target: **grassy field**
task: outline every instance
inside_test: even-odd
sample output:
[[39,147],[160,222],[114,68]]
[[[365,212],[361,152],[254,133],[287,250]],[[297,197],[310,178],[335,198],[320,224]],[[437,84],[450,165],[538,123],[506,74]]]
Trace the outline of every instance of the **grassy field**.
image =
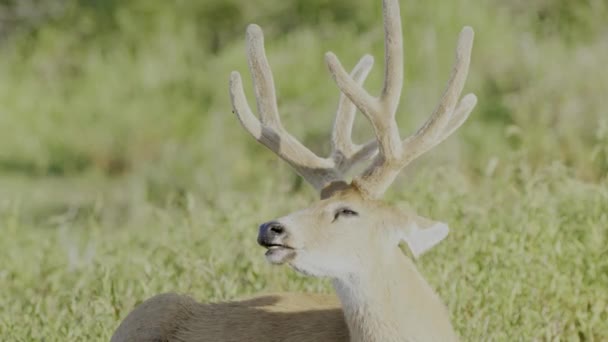
[[[349,68],[367,51],[381,60],[383,46],[380,1],[271,0],[242,3],[237,0],[194,2],[27,0],[38,12],[32,14],[9,1],[2,2],[3,23],[0,40],[0,341],[107,341],[120,320],[140,301],[164,291],[187,293],[202,301],[226,300],[271,291],[331,292],[328,281],[302,277],[285,267],[269,267],[255,241],[258,224],[307,205],[317,196],[272,154],[252,141],[231,113],[227,87],[230,70],[245,72],[244,27],[253,21],[265,28],[268,54],[275,76],[283,121],[289,130],[315,151],[328,152],[328,133],[339,95],[322,61],[325,50],[335,51]],[[403,172],[385,198],[392,204],[415,208],[420,214],[450,223],[452,234],[418,262],[420,269],[448,306],[457,329],[464,341],[608,341],[608,71],[605,64],[608,53],[608,3],[601,1],[438,1],[402,0],[407,75],[398,118],[403,135],[414,130],[431,112],[447,79],[458,32],[463,25],[472,25],[477,33],[467,90],[478,94],[479,105],[458,133]],[[382,66],[378,61],[367,84],[369,89],[380,89]],[[355,131],[358,142],[368,139],[371,131],[361,119]]]

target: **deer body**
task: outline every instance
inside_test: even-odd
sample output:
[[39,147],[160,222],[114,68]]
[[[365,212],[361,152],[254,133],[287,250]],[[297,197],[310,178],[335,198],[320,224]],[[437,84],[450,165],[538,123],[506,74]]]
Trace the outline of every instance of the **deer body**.
[[[112,342],[125,341],[141,342],[154,341],[208,342],[217,341],[231,342],[250,341],[281,342],[343,342],[408,341],[404,336],[409,336],[411,341],[455,341],[456,337],[450,324],[446,309],[433,291],[419,274],[412,262],[397,251],[397,262],[372,272],[364,279],[334,279],[333,284],[339,299],[332,295],[289,293],[273,294],[227,303],[201,304],[189,297],[170,293],[155,296],[142,303],[125,319],[112,338]],[[431,339],[429,333],[435,334]]]
[[[161,295],[144,302],[126,317],[113,336],[112,342],[135,341],[291,341],[295,342],[316,341],[386,342],[415,341],[454,341],[458,338],[452,327],[447,310],[431,287],[418,272],[412,260],[403,254],[399,246],[404,242],[416,258],[443,240],[449,234],[447,225],[390,206],[378,200],[403,167],[447,138],[465,122],[477,102],[473,93],[460,98],[468,72],[474,32],[467,26],[461,31],[456,50],[456,60],[441,100],[430,117],[412,136],[401,139],[395,118],[403,81],[403,49],[398,0],[383,0],[385,43],[384,85],[380,97],[371,96],[361,85],[374,64],[371,55],[364,56],[349,75],[332,52],[325,55],[328,68],[341,93],[332,134],[332,152],[328,158],[319,157],[303,145],[282,126],[278,110],[273,77],[265,54],[263,34],[256,24],[247,28],[247,48],[249,69],[252,76],[259,117],[255,116],[247,102],[239,72],[232,72],[230,79],[230,93],[234,111],[244,128],[259,142],[277,154],[319,192],[321,200],[307,208],[260,225],[257,241],[266,251],[266,259],[273,264],[286,264],[306,275],[331,278],[339,301],[334,297],[304,294],[272,295],[229,303],[201,304],[187,297],[170,294]],[[374,129],[375,139],[363,145],[355,145],[350,137],[357,108]],[[347,182],[346,175],[355,165],[364,161],[370,162],[364,172]]]
[[[412,213],[399,211],[380,202],[367,200],[351,187],[311,207],[276,220],[271,223],[291,228],[289,235],[283,234],[261,238],[273,240],[259,242],[294,246],[286,250],[268,250],[267,257],[271,263],[287,263],[297,270],[308,275],[332,278],[336,296],[298,293],[276,294],[227,303],[201,304],[188,297],[175,294],[165,294],[154,297],[141,304],[125,318],[113,336],[112,342],[135,341],[179,341],[183,342],[232,341],[275,341],[280,342],[334,341],[338,342],[457,341],[456,335],[451,326],[447,310],[439,298],[417,270],[412,260],[405,256],[399,246],[404,222],[419,226],[435,224]],[[334,212],[345,206],[355,209],[363,222],[353,227],[354,216],[334,220]],[[311,242],[325,244],[321,249],[317,246],[308,251]],[[343,244],[333,235],[340,236],[350,244]],[[314,241],[306,239],[311,231]],[[369,233],[361,239],[361,231]],[[291,255],[291,250],[297,250],[296,255]],[[334,262],[318,262],[317,259],[325,260]],[[337,227],[328,227],[332,223]]]
[[372,342],[409,341],[404,336],[411,336],[410,341],[457,341],[450,323],[446,308],[420,275],[411,261],[403,255],[397,255],[399,261],[387,267],[370,273],[366,280],[356,278],[332,281],[339,298],[329,295],[292,293],[274,294],[226,303],[202,304],[189,297],[170,293],[155,296],[142,303],[125,319],[112,338],[112,342],[127,341],[140,342],[151,341],[210,342],[215,341],[233,342],[248,341],[283,342]]

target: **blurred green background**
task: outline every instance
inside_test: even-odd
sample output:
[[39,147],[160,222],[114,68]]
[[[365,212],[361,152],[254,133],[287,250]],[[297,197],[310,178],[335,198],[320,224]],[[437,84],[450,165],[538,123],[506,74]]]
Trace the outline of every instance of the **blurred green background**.
[[[349,70],[365,52],[376,56],[376,64],[366,85],[374,94],[382,81],[383,32],[380,0],[206,0],[202,1],[86,0],[1,0],[0,5],[0,323],[0,335],[10,340],[107,340],[121,318],[139,301],[166,290],[189,293],[201,301],[237,298],[262,291],[330,291],[326,281],[304,278],[285,268],[269,268],[255,244],[256,224],[310,204],[317,196],[285,165],[249,137],[231,112],[227,87],[230,70],[241,70],[253,105],[244,49],[244,30],[253,21],[265,30],[268,57],[275,76],[282,119],[291,132],[318,153],[328,153],[330,128],[339,93],[324,65],[323,54],[332,49]],[[477,31],[466,92],[475,92],[480,100],[467,123],[451,138],[403,172],[387,196],[388,202],[412,207],[425,215],[450,222],[454,231],[448,240],[419,262],[421,270],[444,299],[464,340],[568,340],[605,341],[608,337],[608,91],[608,3],[604,0],[491,0],[425,1],[401,0],[407,77],[397,118],[403,135],[413,132],[432,111],[449,76],[458,31],[467,24]],[[365,121],[357,121],[355,140],[366,141],[371,135]]]

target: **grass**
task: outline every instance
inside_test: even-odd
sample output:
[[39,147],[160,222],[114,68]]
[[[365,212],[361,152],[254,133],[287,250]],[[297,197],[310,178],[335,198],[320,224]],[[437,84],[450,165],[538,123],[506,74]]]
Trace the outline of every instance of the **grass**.
[[[164,291],[187,293],[202,301],[226,300],[269,291],[330,292],[328,281],[301,277],[292,270],[268,266],[255,242],[257,224],[311,204],[317,198],[287,167],[251,140],[231,114],[226,86],[230,70],[246,71],[242,30],[246,22],[256,21],[266,29],[269,59],[275,73],[282,116],[287,128],[316,151],[328,151],[327,136],[338,94],[321,61],[324,51],[333,50],[351,67],[362,53],[372,52],[378,60],[367,87],[378,90],[381,78],[382,35],[379,5],[345,1],[283,4],[278,1],[259,6],[244,6],[235,1],[220,1],[209,7],[177,1],[175,7],[134,0],[123,5],[107,1],[104,6],[66,5],[64,14],[17,29],[4,38],[0,51],[0,243],[0,337],[12,341],[108,340],[120,320],[140,301]],[[419,261],[419,268],[448,305],[454,324],[464,340],[504,341],[553,340],[606,341],[608,337],[608,122],[605,111],[608,77],[603,60],[608,51],[604,21],[608,8],[598,1],[510,3],[464,0],[449,3],[402,1],[406,47],[406,81],[398,119],[404,135],[430,114],[447,76],[458,30],[467,23],[477,32],[467,91],[475,92],[481,100],[469,121],[455,136],[404,171],[385,198],[388,202],[417,209],[420,214],[448,222],[453,229],[448,239]],[[360,142],[369,136],[369,129],[360,121],[354,133]]]

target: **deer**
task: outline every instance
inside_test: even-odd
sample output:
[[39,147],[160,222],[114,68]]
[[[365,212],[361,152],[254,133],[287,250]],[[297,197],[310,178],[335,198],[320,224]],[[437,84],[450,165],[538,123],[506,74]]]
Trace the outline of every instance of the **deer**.
[[[447,307],[417,269],[414,260],[441,242],[450,232],[447,224],[422,217],[411,211],[403,211],[382,201],[381,197],[404,167],[446,139],[466,121],[478,101],[474,93],[460,97],[468,74],[474,33],[470,27],[464,27],[459,36],[453,69],[439,103],[425,123],[409,137],[402,139],[395,119],[403,83],[403,48],[399,0],[383,0],[385,48],[384,81],[380,96],[373,96],[362,86],[374,63],[371,55],[364,55],[349,75],[335,54],[328,52],[325,57],[329,71],[341,93],[331,135],[332,152],[327,158],[320,157],[302,144],[283,127],[279,114],[273,77],[266,55],[262,29],[253,23],[248,27],[246,36],[248,64],[253,81],[259,117],[253,114],[245,95],[240,74],[234,70],[230,77],[230,92],[233,110],[242,125],[250,135],[285,161],[319,193],[321,199],[309,207],[260,225],[256,242],[266,250],[265,257],[271,264],[286,265],[307,276],[330,278],[336,295],[301,293],[280,293],[221,303],[200,303],[189,297],[172,293],[157,295],[137,306],[122,322],[112,337],[112,341],[280,341],[295,342],[318,341],[386,342],[395,341],[457,341],[458,336],[451,323]],[[354,144],[351,136],[357,108],[372,126],[375,139],[362,145]],[[367,168],[347,181],[347,173],[361,162],[368,162]],[[411,257],[401,248],[402,244],[409,246]]]

